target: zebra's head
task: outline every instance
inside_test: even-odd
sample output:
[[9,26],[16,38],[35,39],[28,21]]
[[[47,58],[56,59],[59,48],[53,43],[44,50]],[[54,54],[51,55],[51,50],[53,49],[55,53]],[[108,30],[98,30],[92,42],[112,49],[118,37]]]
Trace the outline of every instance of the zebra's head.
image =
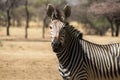
[[63,11],[60,12],[59,10],[54,8],[53,5],[49,4],[47,7],[47,13],[48,17],[52,18],[51,19],[50,26],[49,24],[51,32],[52,44],[53,51],[56,52],[57,52],[59,48],[59,51],[61,47],[62,48],[65,42],[65,36],[66,38],[65,32],[66,34],[65,25],[69,24],[66,22],[66,19],[70,16],[71,12],[70,6],[66,5],[63,10]]

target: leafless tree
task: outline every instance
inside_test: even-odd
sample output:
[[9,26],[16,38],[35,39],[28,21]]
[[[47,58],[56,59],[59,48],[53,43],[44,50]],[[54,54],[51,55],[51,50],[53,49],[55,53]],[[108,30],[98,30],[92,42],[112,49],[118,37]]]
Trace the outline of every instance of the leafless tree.
[[29,15],[28,4],[28,0],[25,1],[25,5],[26,17],[26,21],[25,34],[25,38],[28,38],[28,33],[29,21]]
[[10,34],[9,30],[11,23],[11,13],[14,6],[15,0],[6,0],[5,5],[6,3],[6,11],[7,17],[7,21],[6,34],[8,37]]
[[[49,21],[48,22],[48,17],[45,13],[43,20],[43,24],[42,31],[42,38],[45,38],[45,28],[48,27]],[[46,8],[49,3],[49,1],[47,0],[45,3],[45,8]],[[47,9],[45,9],[45,10],[46,10]]]

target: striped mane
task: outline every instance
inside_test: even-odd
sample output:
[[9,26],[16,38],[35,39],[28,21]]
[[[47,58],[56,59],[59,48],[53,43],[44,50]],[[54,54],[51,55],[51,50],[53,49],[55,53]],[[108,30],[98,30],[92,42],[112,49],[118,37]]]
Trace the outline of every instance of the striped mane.
[[80,31],[76,29],[71,25],[66,24],[68,25],[65,26],[68,32],[69,33],[71,33],[69,34],[76,38],[82,39],[83,35]]

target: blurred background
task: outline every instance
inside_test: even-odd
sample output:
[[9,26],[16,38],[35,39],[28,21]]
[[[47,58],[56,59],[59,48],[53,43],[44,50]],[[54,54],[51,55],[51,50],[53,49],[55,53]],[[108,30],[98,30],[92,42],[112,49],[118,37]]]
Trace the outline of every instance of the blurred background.
[[70,4],[72,12],[71,16],[68,21],[69,21],[71,25],[78,29],[84,34],[83,38],[97,44],[107,44],[116,43],[120,42],[120,0],[0,0],[0,80],[62,80],[62,79],[59,74],[58,69],[58,62],[56,57],[51,48],[49,25],[50,20],[46,14],[46,8],[49,3],[62,10],[66,4]]

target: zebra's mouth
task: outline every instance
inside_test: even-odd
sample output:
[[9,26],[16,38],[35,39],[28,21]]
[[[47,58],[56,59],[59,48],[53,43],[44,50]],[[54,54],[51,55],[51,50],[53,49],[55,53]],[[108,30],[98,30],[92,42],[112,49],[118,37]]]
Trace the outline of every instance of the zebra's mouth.
[[53,51],[55,52],[59,52],[61,46],[60,45],[58,46],[52,46]]
[[57,48],[53,48],[54,53],[55,52],[58,52],[60,50]]
[[58,52],[59,51],[61,46],[61,42],[52,42],[52,48],[54,52]]

